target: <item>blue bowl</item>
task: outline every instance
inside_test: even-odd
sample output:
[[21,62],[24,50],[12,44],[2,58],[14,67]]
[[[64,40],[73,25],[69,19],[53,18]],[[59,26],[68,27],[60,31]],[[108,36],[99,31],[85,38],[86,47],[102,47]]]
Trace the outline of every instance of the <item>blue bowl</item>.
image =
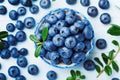
[[[61,63],[57,65],[54,65],[50,62],[51,61],[42,56],[40,56],[44,62],[48,64],[57,68],[63,68],[61,69],[71,68],[79,65],[85,61],[85,60],[89,58],[89,57],[92,53],[94,46],[94,36],[91,40],[91,49],[86,53],[86,57],[84,58],[85,59],[78,63],[73,63],[69,65],[68,65]],[[39,29],[44,22],[44,17],[37,23],[35,32],[35,36],[37,36],[37,34],[39,31]],[[58,10],[62,10],[61,9],[65,11],[70,10],[69,8],[58,8],[58,9],[50,11],[48,14],[45,15],[47,15],[55,12]],[[76,13],[77,14],[83,19],[84,19],[88,20],[90,26],[91,25],[92,26],[88,19],[82,14],[79,12],[74,10]],[[35,46],[35,48],[36,48],[36,47]]]

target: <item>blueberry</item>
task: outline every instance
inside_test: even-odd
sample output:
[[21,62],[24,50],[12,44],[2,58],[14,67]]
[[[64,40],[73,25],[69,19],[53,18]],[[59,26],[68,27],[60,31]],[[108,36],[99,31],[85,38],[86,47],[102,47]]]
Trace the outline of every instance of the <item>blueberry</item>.
[[86,70],[89,71],[90,71],[95,69],[95,63],[91,60],[86,60],[83,65]]
[[75,37],[67,37],[65,41],[65,46],[68,48],[72,48],[76,46],[76,41]]
[[99,38],[96,42],[96,47],[99,49],[105,49],[107,47],[107,43],[106,40],[101,38],[100,40]]
[[88,38],[88,40],[93,38],[94,37],[94,33],[92,28],[89,24],[88,26],[86,26],[83,32],[84,35],[87,40]]
[[42,34],[40,33],[36,33],[36,36],[39,41],[42,41]]
[[0,5],[0,15],[5,15],[7,13],[7,9],[4,5]]
[[41,8],[46,9],[50,8],[51,6],[51,1],[49,0],[40,0],[40,3],[39,3],[41,7]]
[[85,40],[85,36],[81,33],[79,33],[76,35],[75,36],[77,42],[84,41]]
[[4,46],[4,49],[8,49],[10,46],[8,42],[9,41],[4,41],[2,42]]
[[71,59],[72,62],[75,63],[79,63],[85,59],[85,53],[81,52],[77,53],[74,53],[73,57]]
[[89,7],[88,7],[87,11],[88,15],[92,17],[96,17],[98,14],[98,10],[95,6],[91,6]]
[[79,30],[80,30],[79,27],[72,25],[71,27],[70,25],[70,30],[71,34],[78,34]]
[[49,80],[56,80],[57,78],[57,73],[55,71],[51,70],[49,71],[48,71],[46,75]]
[[84,40],[85,47],[84,52],[88,52],[91,48],[91,41],[86,40],[85,42]]
[[65,64],[69,65],[73,62],[68,58],[62,58],[62,62]]
[[61,57],[64,58],[70,58],[71,57],[73,53],[72,49],[69,49],[65,47],[61,47],[63,48],[59,48],[58,51]]
[[5,0],[0,0],[0,3],[3,3],[4,1]]
[[11,66],[8,70],[8,72],[9,76],[14,78],[20,75],[20,71],[18,67],[16,66]]
[[55,25],[58,30],[62,30],[60,29],[66,25],[66,22],[63,20],[58,20],[60,21],[57,21],[56,25]]
[[109,24],[111,22],[111,18],[110,14],[106,13],[103,13],[102,15],[101,13],[100,20],[103,24]]
[[26,14],[26,8],[22,7],[19,7],[17,10],[18,14],[21,16],[22,16]]
[[9,18],[13,20],[17,20],[19,16],[18,17],[18,13],[14,10],[11,10],[9,13]]
[[70,9],[66,11],[66,15],[75,15],[75,11],[71,9]]
[[76,19],[76,16],[71,14],[69,16],[68,14],[65,18],[65,20],[69,25],[70,23],[70,25],[74,23]]
[[29,74],[33,75],[37,75],[39,72],[39,70],[37,66],[38,65],[32,64],[28,66],[28,70]]
[[90,4],[90,0],[80,0],[81,5],[84,6],[89,6]]
[[43,44],[43,48],[45,48],[45,50],[52,51],[56,50],[56,46],[54,45],[52,41],[45,41]]
[[11,56],[14,58],[18,58],[19,56],[18,49],[14,47],[13,47],[10,52]]
[[22,48],[19,50],[19,54],[25,56],[28,54],[28,50],[26,48]]
[[35,14],[39,12],[39,7],[36,5],[32,5],[29,9],[29,11],[33,14]]
[[75,51],[78,52],[83,51],[85,47],[85,44],[82,42],[81,42],[77,43],[77,44],[74,48]]
[[7,40],[9,44],[15,46],[17,43],[17,39],[15,37],[15,35],[14,37],[11,33],[9,36],[8,34]]
[[99,0],[99,3],[98,4],[101,9],[108,9],[110,6],[110,4],[108,0]]
[[30,7],[32,6],[32,1],[30,0],[20,0],[20,2],[23,6]]
[[54,65],[56,65],[60,63],[60,62],[59,58],[54,59],[56,60],[51,60],[51,64]]
[[80,30],[84,30],[83,29],[85,25],[85,23],[84,22],[79,20],[80,21],[75,22],[74,25],[74,26],[79,27]]
[[58,33],[58,29],[55,27],[50,27],[49,30],[49,34],[52,38],[54,36]]
[[23,68],[27,66],[28,62],[26,58],[23,56],[21,56],[17,58],[17,62],[18,66],[23,67]]
[[84,26],[88,26],[90,24],[88,20],[87,19],[83,19],[82,22],[86,25]]
[[77,0],[66,0],[66,3],[70,5],[72,5],[76,4]]
[[18,5],[19,4],[19,0],[8,0],[8,2],[12,5]]
[[35,25],[35,19],[32,17],[28,17],[24,19],[24,24],[26,28],[30,29],[34,27]]
[[120,79],[116,78],[112,78],[112,80],[120,80]]
[[18,30],[23,30],[24,28],[24,24],[21,20],[17,20],[16,25],[15,25]]
[[4,73],[0,73],[0,80],[7,80],[6,77]]
[[40,56],[43,57],[44,57],[46,52],[44,48],[42,48],[40,52]]
[[64,37],[68,37],[70,34],[70,29],[67,27],[62,27],[60,31],[60,35]]
[[10,52],[9,49],[4,49],[0,52],[2,53],[0,54],[2,59],[9,59],[11,55],[10,56]]
[[[2,66],[0,62],[0,71],[2,67]],[[1,52],[0,51],[0,53],[1,53]]]
[[17,80],[26,80],[26,78],[22,75],[18,76],[14,79]]
[[26,40],[26,33],[23,31],[18,31],[15,36],[18,42],[22,42]]
[[55,15],[58,19],[63,20],[65,17],[65,12],[62,10],[57,10],[55,13]]
[[15,27],[13,23],[8,23],[6,26],[6,30],[10,32],[14,32],[15,31]]
[[51,24],[55,24],[57,21],[57,17],[55,15],[49,14],[51,15],[47,15],[45,18],[47,22]]
[[46,59],[50,60],[49,55],[51,52],[46,52],[45,57]]
[[49,53],[49,56],[50,60],[57,60],[55,59],[59,58],[59,53],[55,51],[53,51]]

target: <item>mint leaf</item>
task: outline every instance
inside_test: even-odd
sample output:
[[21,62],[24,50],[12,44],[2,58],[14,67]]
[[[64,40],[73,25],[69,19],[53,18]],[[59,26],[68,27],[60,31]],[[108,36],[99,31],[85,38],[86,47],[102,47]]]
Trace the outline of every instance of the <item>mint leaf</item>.
[[107,33],[108,33],[114,36],[120,36],[120,26],[115,24],[112,24],[112,28],[111,26],[107,31]]
[[113,58],[115,50],[114,52],[114,49],[110,51],[109,54],[109,59],[111,60]]
[[0,39],[5,38],[8,36],[8,32],[4,31],[1,31],[0,34]]
[[67,77],[67,79],[65,80],[76,80],[72,78],[74,77]]
[[112,41],[112,42],[114,45],[119,47],[119,43],[115,40]]
[[35,57],[39,57],[41,51],[42,45],[41,45],[37,47],[35,51]]
[[30,40],[31,40],[37,43],[40,42],[35,35],[31,35],[29,36]]
[[110,66],[105,66],[104,70],[105,70],[106,73],[109,77],[112,73],[112,70]]
[[105,63],[106,64],[108,64],[108,55],[107,57],[105,53],[101,53],[103,54],[101,55],[103,60]]
[[44,42],[47,38],[48,34],[48,27],[44,27],[42,30],[42,39]]
[[81,75],[80,71],[77,70],[76,73],[76,75],[80,77]]
[[103,67],[103,65],[99,58],[95,57],[94,59],[97,63]]
[[72,77],[73,77],[74,80],[76,79],[76,74],[74,70],[71,70],[70,72]]
[[1,41],[0,43],[0,49],[1,51],[4,47],[3,43]]
[[95,68],[98,73],[100,73],[101,70],[99,66],[97,65],[95,65]]
[[113,62],[112,60],[112,68],[117,72],[119,72],[119,67],[114,60]]
[[85,79],[86,78],[85,75],[81,75],[80,77],[81,79]]

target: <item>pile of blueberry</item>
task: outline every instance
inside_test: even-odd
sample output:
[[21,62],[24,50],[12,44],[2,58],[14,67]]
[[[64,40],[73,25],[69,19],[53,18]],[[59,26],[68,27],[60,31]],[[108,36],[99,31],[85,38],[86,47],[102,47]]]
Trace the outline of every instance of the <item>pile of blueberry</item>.
[[35,33],[37,38],[41,41],[42,41],[42,30],[44,27],[48,27],[49,28],[48,35],[46,41],[44,41],[43,46],[41,50],[41,55],[39,55],[43,58],[51,61],[51,64],[56,65],[62,63],[69,65],[73,63],[79,63],[85,59],[88,51],[92,48],[92,43],[94,35],[94,32],[91,25],[87,19],[83,16],[81,15],[77,12],[71,9],[58,9],[56,10],[51,12],[44,17],[39,24],[37,28]]

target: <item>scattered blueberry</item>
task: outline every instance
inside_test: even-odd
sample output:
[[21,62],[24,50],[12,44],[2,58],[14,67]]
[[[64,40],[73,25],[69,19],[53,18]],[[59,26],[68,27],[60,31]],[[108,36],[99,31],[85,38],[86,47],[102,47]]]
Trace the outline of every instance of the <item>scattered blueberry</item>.
[[17,40],[14,35],[10,34],[9,36],[8,34],[7,40],[10,45],[15,46],[17,44]]
[[38,65],[32,64],[28,66],[28,70],[29,74],[33,75],[37,75],[39,72],[39,70],[37,66]]
[[28,54],[28,50],[26,48],[22,48],[19,50],[19,54],[24,56]]
[[9,18],[13,20],[17,20],[19,16],[17,12],[15,10],[11,10],[9,13]]
[[5,15],[7,13],[7,9],[4,5],[0,5],[0,15]]
[[103,24],[109,24],[111,22],[111,18],[110,14],[106,13],[103,13],[102,15],[101,13],[100,20]]
[[26,78],[22,75],[18,76],[17,76],[15,80],[26,80]]
[[18,49],[14,47],[13,47],[10,52],[11,56],[14,58],[18,58],[19,56]]
[[9,41],[4,41],[2,42],[4,46],[4,49],[8,49],[10,46],[8,42]]
[[99,0],[99,3],[98,4],[101,9],[108,9],[110,6],[109,0]]
[[99,49],[105,49],[107,47],[107,43],[105,39],[98,39],[96,42],[96,47]]
[[30,29],[34,27],[35,25],[35,19],[32,17],[28,17],[24,19],[24,24],[26,28]]
[[23,6],[30,7],[32,6],[32,1],[30,0],[20,0],[20,2]]
[[2,53],[0,54],[2,59],[9,59],[11,55],[9,49],[4,49],[0,52]]
[[91,60],[86,60],[83,65],[86,70],[90,71],[95,69],[95,63]]
[[71,48],[75,47],[76,43],[76,41],[75,37],[68,37],[67,39],[66,37],[65,44],[65,45],[67,48]]
[[11,66],[8,70],[9,77],[10,76],[14,78],[20,75],[20,71],[18,67],[16,66]]
[[89,7],[88,7],[87,11],[88,15],[92,17],[96,17],[98,14],[98,10],[95,6],[91,6]]
[[19,4],[19,0],[8,0],[8,2],[12,5],[18,5]]
[[56,80],[57,78],[57,73],[55,71],[51,70],[49,71],[48,71],[46,75],[49,80]]
[[49,0],[40,0],[40,3],[39,3],[41,7],[41,8],[46,9],[50,8],[51,6],[51,1]]
[[27,66],[28,62],[26,58],[23,56],[21,56],[17,58],[17,62],[18,66],[23,67],[23,68]]
[[36,5],[32,5],[29,9],[32,14],[35,14],[39,12],[39,7]]
[[15,27],[13,23],[8,23],[6,26],[6,30],[10,32],[14,32],[15,31]]
[[72,5],[76,4],[77,0],[66,0],[66,3],[70,5]]
[[16,25],[15,25],[18,30],[23,30],[24,28],[24,24],[21,20],[17,20]]
[[112,80],[120,80],[120,79],[116,78],[112,78]]
[[5,0],[0,0],[0,3],[3,3],[4,1]]
[[0,80],[7,80],[6,77],[4,73],[0,73]]
[[84,6],[89,6],[90,4],[90,0],[80,0],[81,5]]
[[25,15],[26,13],[26,8],[24,7],[20,7],[17,9],[17,13],[21,16]]
[[15,36],[18,42],[22,42],[26,40],[26,33],[23,31],[18,31]]

